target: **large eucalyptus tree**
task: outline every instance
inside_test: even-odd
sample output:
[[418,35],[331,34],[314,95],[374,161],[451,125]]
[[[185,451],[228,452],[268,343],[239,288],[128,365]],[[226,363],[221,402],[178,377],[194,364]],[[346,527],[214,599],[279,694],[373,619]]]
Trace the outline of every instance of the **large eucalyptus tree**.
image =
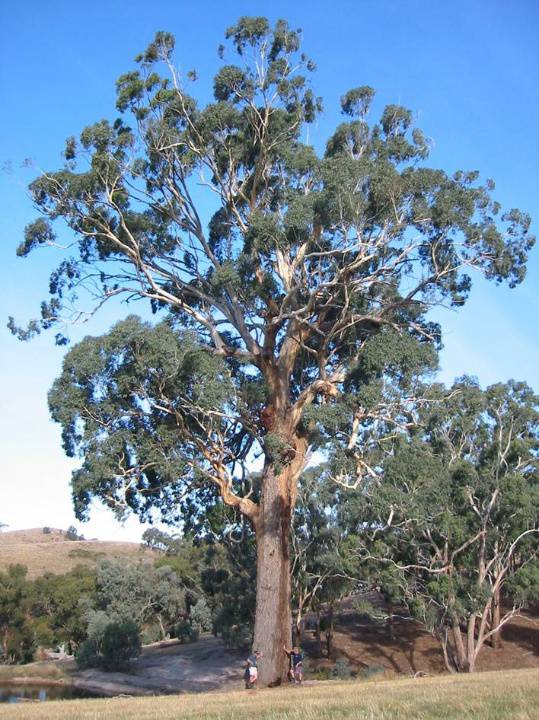
[[[41,216],[27,228],[20,256],[41,245],[58,245],[51,223],[60,218],[71,229],[78,255],[71,254],[51,276],[51,300],[42,305],[42,317],[21,330],[10,320],[12,329],[24,339],[45,328],[86,317],[76,299],[93,300],[92,313],[113,297],[144,298],[169,317],[156,342],[148,328],[139,328],[155,354],[137,356],[137,332],[94,341],[92,370],[82,352],[68,360],[61,382],[81,394],[74,404],[53,392],[54,415],[63,422],[67,450],[85,455],[83,471],[74,476],[75,495],[83,505],[94,495],[137,511],[165,496],[170,507],[185,488],[206,480],[253,525],[258,549],[255,643],[263,652],[262,681],[276,681],[287,673],[282,647],[290,638],[289,532],[298,479],[314,442],[341,441],[342,479],[353,473],[354,483],[371,470],[363,457],[362,438],[370,423],[407,422],[405,392],[398,384],[413,377],[412,368],[433,364],[440,330],[428,320],[428,309],[439,303],[463,304],[470,288],[470,267],[498,282],[520,283],[530,249],[529,218],[515,209],[504,214],[490,196],[493,184],[479,185],[477,172],[446,173],[424,165],[430,147],[421,131],[413,128],[412,112],[395,104],[386,107],[379,121],[368,125],[367,116],[374,92],[369,86],[352,89],[342,97],[343,119],[320,152],[309,144],[306,126],[314,122],[322,108],[307,79],[315,65],[300,51],[300,34],[281,20],[272,28],[266,19],[244,17],[226,31],[236,63],[221,46],[223,65],[214,78],[214,100],[202,105],[186,89],[197,73],[181,77],[173,61],[174,37],[162,31],[138,59],[138,67],[117,80],[119,120],[101,120],[67,142],[64,168],[35,179],[30,188]],[[257,452],[264,459],[259,493],[248,491],[245,468]],[[128,378],[129,365],[136,366],[137,381]],[[161,441],[160,463],[153,457]]]

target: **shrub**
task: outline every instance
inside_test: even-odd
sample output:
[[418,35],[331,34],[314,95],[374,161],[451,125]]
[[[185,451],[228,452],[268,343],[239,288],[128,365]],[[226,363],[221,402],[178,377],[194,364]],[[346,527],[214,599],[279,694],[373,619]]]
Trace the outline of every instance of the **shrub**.
[[185,620],[178,623],[175,627],[175,632],[176,636],[180,641],[182,643],[188,643],[195,642],[198,638],[199,634],[198,632],[189,621]]
[[31,626],[36,644],[42,648],[50,648],[54,645],[55,637],[53,630],[50,626],[47,618],[43,617],[39,617],[31,620]]
[[2,656],[4,662],[8,664],[29,663],[34,659],[34,653],[37,647],[30,625],[26,623],[19,627],[8,630],[4,637],[4,652]]
[[161,628],[158,624],[151,624],[144,627],[141,638],[143,645],[154,643],[159,641],[163,639],[163,634]]
[[110,671],[119,670],[128,665],[130,660],[140,654],[141,648],[140,638],[138,629],[136,625],[133,621],[129,620],[121,623],[111,623],[106,627],[101,646],[101,664],[103,668]]
[[192,608],[189,615],[192,626],[198,633],[207,632],[212,630],[212,613],[205,599],[201,597]]
[[84,540],[84,536],[79,534],[76,528],[72,525],[70,525],[65,534],[66,538],[69,540],[75,541]]
[[79,646],[75,654],[75,660],[78,668],[82,670],[89,668],[100,666],[100,657],[97,646],[94,640],[87,639]]
[[339,679],[344,680],[350,679],[352,674],[349,662],[345,657],[337,659],[332,673],[334,677]]
[[132,658],[137,657],[140,653],[141,645],[139,632],[135,623],[130,620],[123,622],[110,622],[102,612],[95,612],[91,619],[88,630],[89,638],[81,644],[76,653],[75,658],[78,668],[83,669],[94,667],[99,667],[110,671],[119,670],[126,666]]
[[252,638],[252,632],[251,627],[247,624],[238,624],[236,625],[226,626],[221,629],[220,634],[226,647],[229,649],[239,649],[251,644]]

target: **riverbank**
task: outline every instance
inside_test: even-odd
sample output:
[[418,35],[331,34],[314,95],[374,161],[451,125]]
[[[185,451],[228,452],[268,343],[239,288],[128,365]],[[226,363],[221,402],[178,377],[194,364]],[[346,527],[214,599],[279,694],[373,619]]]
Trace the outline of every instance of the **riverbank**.
[[0,682],[12,684],[38,684],[43,686],[59,684],[107,697],[120,695],[149,696],[237,689],[242,688],[242,654],[226,650],[221,640],[211,636],[206,636],[196,643],[181,646],[176,640],[144,647],[141,655],[132,662],[128,672],[106,672],[95,669],[78,671],[72,659],[38,662],[25,665],[0,666]]

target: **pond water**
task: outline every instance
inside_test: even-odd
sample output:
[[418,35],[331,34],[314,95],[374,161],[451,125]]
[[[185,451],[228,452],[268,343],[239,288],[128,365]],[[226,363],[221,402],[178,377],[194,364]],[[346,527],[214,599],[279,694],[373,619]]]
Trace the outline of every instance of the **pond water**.
[[70,687],[60,686],[26,685],[14,685],[0,685],[0,703],[13,703],[29,701],[40,701],[66,699],[85,698],[98,697],[98,696],[85,691]]

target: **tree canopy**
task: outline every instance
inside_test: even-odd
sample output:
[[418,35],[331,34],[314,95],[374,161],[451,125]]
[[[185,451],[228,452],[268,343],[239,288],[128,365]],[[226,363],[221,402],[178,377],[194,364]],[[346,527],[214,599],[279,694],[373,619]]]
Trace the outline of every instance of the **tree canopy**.
[[[44,245],[60,245],[53,224],[63,220],[73,237],[68,256],[50,276],[50,299],[42,303],[41,318],[20,329],[12,319],[9,327],[23,340],[46,328],[58,327],[57,342],[65,342],[64,323],[86,319],[111,298],[145,299],[167,318],[154,329],[129,319],[101,339],[88,339],[68,355],[63,374],[50,395],[54,417],[62,423],[67,452],[83,454],[83,467],[73,478],[77,510],[82,516],[93,494],[117,508],[130,508],[144,516],[154,501],[175,513],[185,484],[212,484],[207,500],[214,502],[216,488],[225,502],[239,509],[254,527],[258,542],[256,643],[267,657],[268,681],[287,675],[281,649],[290,639],[289,529],[297,494],[297,480],[313,447],[331,445],[339,476],[345,484],[360,482],[374,471],[365,461],[369,428],[406,428],[418,374],[435,367],[441,329],[429,318],[429,310],[438,303],[464,304],[471,288],[471,270],[513,287],[524,278],[527,253],[533,243],[528,215],[515,209],[504,211],[493,198],[494,182],[480,182],[477,171],[449,173],[427,166],[429,144],[407,108],[389,104],[376,121],[368,118],[374,90],[363,85],[344,93],[341,103],[343,119],[321,150],[309,144],[307,130],[323,109],[309,82],[315,64],[301,51],[301,33],[280,19],[273,27],[262,17],[243,17],[227,31],[210,103],[196,101],[196,71],[182,78],[174,62],[174,36],[162,31],[117,83],[117,120],[100,120],[66,142],[64,167],[36,178],[30,189],[40,217],[28,226],[18,252],[21,257]],[[253,494],[248,468],[257,455],[264,462],[258,497]]]

